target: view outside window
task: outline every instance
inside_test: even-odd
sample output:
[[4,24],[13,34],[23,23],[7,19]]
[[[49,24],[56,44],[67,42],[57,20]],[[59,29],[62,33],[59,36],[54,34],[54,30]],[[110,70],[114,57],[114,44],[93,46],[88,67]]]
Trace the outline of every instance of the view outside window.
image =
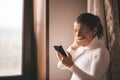
[[22,21],[23,5],[23,0],[0,0],[0,76],[6,76],[21,75],[22,73]]

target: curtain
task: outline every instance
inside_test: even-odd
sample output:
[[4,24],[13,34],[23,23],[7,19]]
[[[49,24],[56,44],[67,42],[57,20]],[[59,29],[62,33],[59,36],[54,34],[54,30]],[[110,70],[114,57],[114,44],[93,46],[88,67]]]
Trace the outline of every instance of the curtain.
[[111,62],[110,65],[109,71],[108,80],[120,80],[120,53],[119,55],[120,51],[120,10],[119,12],[120,5],[120,1],[118,0],[87,0],[88,2],[87,7],[88,5],[87,11],[90,13],[92,13],[99,16],[102,22],[102,24],[104,27],[104,39],[103,39],[110,53]]
[[108,35],[109,43],[109,47],[111,58],[111,65],[110,69],[111,77],[110,75],[111,79],[112,80],[120,80],[120,25],[119,21],[120,23],[119,8],[118,10],[119,6],[119,0],[106,0],[104,1],[105,5],[105,9],[106,17],[107,27]]
[[104,35],[103,40],[106,45],[107,48],[109,48],[108,44],[107,31],[106,27],[107,29],[106,24],[105,12],[104,5],[104,0],[87,0],[87,12],[90,13],[91,13],[100,17],[102,25],[103,25],[104,31]]
[[36,44],[37,48],[37,64],[38,76],[38,80],[46,80],[46,0],[34,0],[34,30],[36,43],[37,45]]

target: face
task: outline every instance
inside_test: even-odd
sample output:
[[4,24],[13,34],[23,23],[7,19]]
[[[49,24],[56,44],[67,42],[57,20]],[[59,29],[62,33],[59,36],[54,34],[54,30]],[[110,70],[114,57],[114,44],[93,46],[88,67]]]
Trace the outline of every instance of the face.
[[90,41],[91,42],[95,35],[97,31],[97,29],[96,28],[91,31],[87,26],[86,28],[86,25],[79,23],[75,22],[74,25],[74,38],[78,44],[82,44],[80,45],[85,46],[89,45]]

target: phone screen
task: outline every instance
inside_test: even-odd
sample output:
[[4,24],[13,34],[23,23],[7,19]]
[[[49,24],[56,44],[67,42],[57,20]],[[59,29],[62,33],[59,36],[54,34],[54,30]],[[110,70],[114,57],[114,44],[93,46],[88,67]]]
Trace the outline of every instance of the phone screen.
[[55,50],[56,50],[66,57],[67,57],[67,56],[62,46],[61,45],[59,46],[54,46]]

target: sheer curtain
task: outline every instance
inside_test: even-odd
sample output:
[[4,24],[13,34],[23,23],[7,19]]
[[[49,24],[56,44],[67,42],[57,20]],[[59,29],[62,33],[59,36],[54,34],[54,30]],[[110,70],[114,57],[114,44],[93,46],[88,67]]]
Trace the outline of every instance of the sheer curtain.
[[120,57],[120,53],[119,55],[120,51],[120,25],[119,21],[120,23],[119,17],[120,19],[119,13],[120,15],[119,11],[120,12],[118,8],[120,8],[120,4],[119,0],[88,0],[88,4],[87,4],[88,6],[87,11],[90,13],[92,13],[99,16],[101,18],[102,24],[104,27],[104,35],[105,35],[104,39],[103,39],[106,45],[106,46],[109,50],[111,58],[111,62],[109,72],[109,79],[107,80],[120,80],[120,63],[119,65]]
[[105,43],[107,47],[108,48],[109,48],[108,44],[107,31],[106,27],[107,29],[106,24],[105,11],[105,10],[104,6],[105,8],[104,4],[104,0],[86,0],[88,1],[87,4],[87,12],[92,13],[100,17],[102,25],[103,25],[104,29],[104,35],[103,40]]

